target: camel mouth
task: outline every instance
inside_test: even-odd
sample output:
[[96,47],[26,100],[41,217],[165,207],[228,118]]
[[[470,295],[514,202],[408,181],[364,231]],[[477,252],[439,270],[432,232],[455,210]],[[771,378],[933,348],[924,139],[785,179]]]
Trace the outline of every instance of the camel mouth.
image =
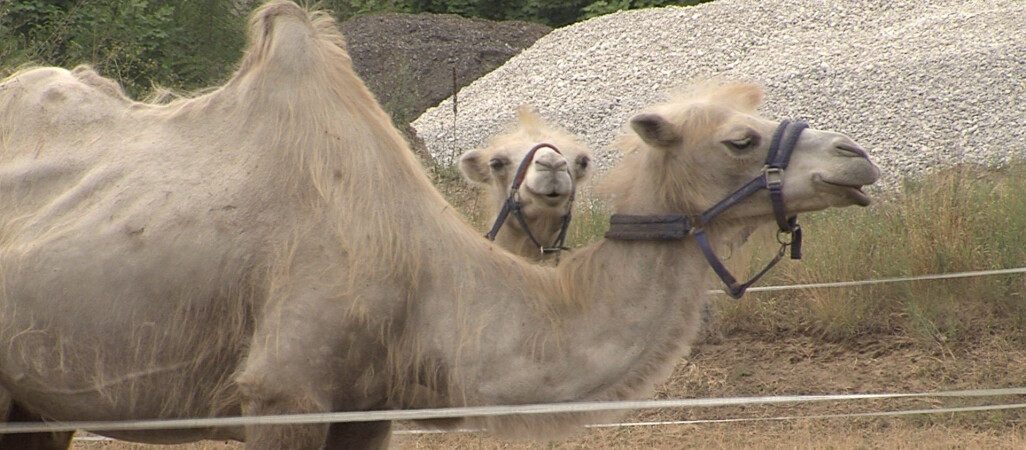
[[550,206],[559,206],[569,197],[569,193],[561,192],[560,190],[556,189],[544,193],[536,191],[529,186],[525,186],[525,189],[544,203]]
[[862,190],[865,185],[847,183],[827,180],[820,178],[818,181],[833,187],[840,188],[844,195],[856,205],[865,207],[870,205],[872,203],[872,199]]

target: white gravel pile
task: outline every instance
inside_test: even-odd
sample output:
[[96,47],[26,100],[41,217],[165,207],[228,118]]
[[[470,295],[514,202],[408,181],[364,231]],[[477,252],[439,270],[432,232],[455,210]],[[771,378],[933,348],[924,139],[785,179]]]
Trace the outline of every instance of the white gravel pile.
[[531,103],[548,119],[582,136],[594,151],[601,171],[620,158],[609,146],[632,114],[665,98],[667,92],[697,79],[712,78],[761,82],[767,89],[767,103],[761,108],[766,117],[808,120],[814,127],[847,133],[868,150],[883,170],[885,187],[934,167],[960,162],[994,165],[1026,156],[1026,0],[719,0],[693,7],[673,7],[616,13],[555,30],[503,65],[459,92],[455,135],[451,98],[426,112],[412,124],[433,155],[443,162],[454,161],[452,155],[479,146],[513,120],[517,106]]

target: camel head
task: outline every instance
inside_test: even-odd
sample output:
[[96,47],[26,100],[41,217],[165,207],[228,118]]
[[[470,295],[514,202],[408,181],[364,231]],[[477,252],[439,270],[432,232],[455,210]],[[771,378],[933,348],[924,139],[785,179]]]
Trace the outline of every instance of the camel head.
[[[564,216],[568,213],[576,186],[586,179],[590,173],[590,151],[577,138],[568,132],[549,125],[526,107],[518,109],[518,122],[516,128],[492,138],[487,147],[468,151],[460,158],[459,169],[470,183],[484,187],[491,198],[494,210],[498,211],[512,192],[514,178],[525,156],[538,144],[545,143],[556,148],[539,147],[525,169],[525,176],[517,192],[517,197],[526,220],[534,234],[543,242],[550,243],[553,236],[558,233]],[[518,224],[511,222],[515,234],[522,234]],[[520,253],[515,247],[509,249]]]
[[459,168],[469,182],[489,189],[497,206],[509,196],[513,178],[523,158],[538,143],[548,143],[559,149],[559,153],[550,148],[542,148],[537,151],[532,162],[528,167],[520,194],[523,206],[542,214],[550,212],[563,214],[575,186],[587,178],[591,156],[589,150],[572,134],[547,124],[527,107],[521,107],[518,111],[518,127],[492,138],[487,147],[468,151],[460,159]]
[[[621,138],[620,146],[626,150],[623,162],[606,177],[600,191],[610,198],[617,213],[700,215],[757,177],[763,176],[769,151],[780,122],[761,117],[754,111],[764,98],[760,86],[748,84],[704,85],[692,92],[638,114],[629,121],[632,133]],[[867,153],[848,137],[835,132],[806,129],[798,135],[786,168],[778,176],[782,184],[784,212],[788,216],[827,208],[853,205],[868,206],[871,199],[860,189],[879,179],[879,170],[868,158]],[[773,218],[774,212],[768,189],[761,189],[720,213],[718,217],[749,223],[752,219]],[[637,173],[647,173],[647,177],[636,177]]]

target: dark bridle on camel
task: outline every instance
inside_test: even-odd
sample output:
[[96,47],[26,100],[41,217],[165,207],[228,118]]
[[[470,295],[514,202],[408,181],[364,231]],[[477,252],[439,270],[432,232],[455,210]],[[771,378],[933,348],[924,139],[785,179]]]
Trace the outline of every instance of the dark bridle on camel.
[[[725,292],[733,298],[740,298],[746,290],[782,259],[787,247],[791,247],[790,259],[800,259],[802,238],[796,215],[786,217],[782,189],[782,175],[788,164],[792,153],[803,130],[809,127],[807,123],[784,120],[775,131],[762,173],[703,213],[694,218],[679,214],[661,215],[613,215],[610,220],[610,228],[605,237],[609,239],[630,240],[678,240],[693,235],[709,264],[727,287]],[[718,215],[763,188],[769,190],[775,218],[779,228],[777,239],[781,246],[775,257],[751,279],[744,283],[739,283],[713,251],[705,231],[705,226]]]
[[546,246],[539,242],[529,228],[523,213],[519,195],[519,189],[524,180],[529,166],[532,162],[537,151],[542,148],[549,148],[561,155],[563,154],[553,145],[546,143],[539,143],[532,148],[521,161],[511,185],[511,189],[492,227],[485,236],[490,240],[494,240],[498,232],[510,214],[517,219],[519,225],[533,243],[543,255],[569,249],[564,243],[571,217],[572,206],[575,196],[574,178],[568,166],[567,171],[570,176],[571,184],[570,198],[567,207],[566,213],[563,217],[560,231],[552,245]]

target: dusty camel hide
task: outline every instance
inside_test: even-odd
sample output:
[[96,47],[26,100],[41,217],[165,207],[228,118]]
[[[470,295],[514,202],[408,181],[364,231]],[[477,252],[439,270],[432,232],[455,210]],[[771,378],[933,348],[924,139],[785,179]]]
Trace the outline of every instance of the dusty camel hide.
[[[666,241],[603,240],[565,257],[556,268],[533,265],[484,239],[437,192],[403,140],[353,71],[340,34],[328,15],[306,11],[287,1],[262,6],[251,18],[249,49],[236,74],[223,86],[204,95],[159,105],[132,102],[116,85],[87,68],[23,70],[0,83],[0,397],[0,415],[7,420],[100,420],[205,417],[640,398],[667,374],[695,336],[710,271],[693,239]],[[760,172],[776,122],[754,114],[763,92],[754,85],[709,86],[633,117],[622,164],[605,177],[603,189],[620,214],[698,214]],[[785,206],[790,214],[869,202],[859,187],[877,181],[879,171],[851,139],[833,132],[806,130],[782,176]],[[381,448],[388,445],[390,422],[376,422],[103,433],[124,440],[171,443],[208,439],[245,439],[247,449]],[[720,246],[745,228],[774,221],[768,194],[759,192],[721,215],[705,229]],[[502,435],[547,437],[571,432],[590,415],[489,419],[469,422]],[[66,449],[71,433],[3,435],[0,448]]]
[[[558,256],[570,219],[576,190],[590,175],[590,151],[577,137],[567,131],[550,125],[526,106],[518,109],[516,126],[490,139],[486,147],[468,151],[460,157],[459,169],[469,183],[480,187],[488,198],[492,211],[487,217],[491,220],[494,241],[500,246],[514,253],[536,261],[554,262]],[[502,209],[514,201],[519,211],[502,217]],[[520,170],[524,171],[522,182],[514,192],[515,179]],[[523,224],[514,216],[518,213],[522,216]]]

